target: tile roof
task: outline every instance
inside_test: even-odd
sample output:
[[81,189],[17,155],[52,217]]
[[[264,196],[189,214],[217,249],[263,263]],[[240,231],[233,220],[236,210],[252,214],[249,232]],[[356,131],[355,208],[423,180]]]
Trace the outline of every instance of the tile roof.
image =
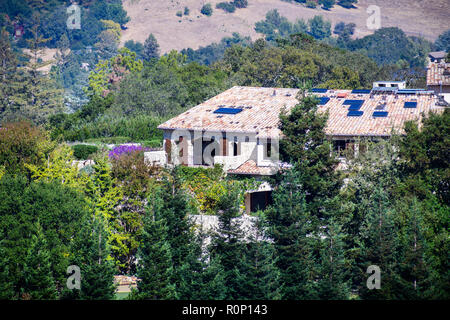
[[447,53],[444,51],[434,51],[436,52],[431,52],[430,51],[429,56],[435,59],[441,59],[446,57]]
[[256,162],[253,160],[247,160],[247,161],[242,164],[242,165],[235,169],[228,170],[227,172],[231,174],[242,174],[261,175],[273,175],[278,169],[275,167],[267,167],[257,166]]
[[[437,63],[433,63],[433,62],[428,65],[427,74],[427,84],[428,86],[433,85],[440,85],[441,80],[443,85],[450,85],[450,63],[443,63],[445,62]],[[447,72],[443,73],[447,70]]]
[[[176,129],[199,130],[222,132],[224,131],[254,133],[261,137],[278,137],[281,133],[278,127],[280,111],[284,108],[288,111],[298,103],[296,96],[299,89],[281,88],[242,87],[236,86],[173,118],[160,125],[159,129]],[[328,90],[328,93],[313,93],[319,97],[327,97],[331,99],[324,105],[319,107],[319,112],[329,111],[329,119],[325,130],[328,135],[339,136],[389,136],[393,127],[402,130],[404,122],[408,120],[420,119],[422,112],[427,113],[431,111],[442,111],[443,108],[435,106],[436,96],[426,92],[415,94],[352,94],[350,90]],[[342,103],[346,100],[365,100],[359,110],[363,112],[363,116],[355,117],[347,116],[349,106]],[[215,110],[222,107],[231,108],[243,108],[242,112],[235,114],[215,114]],[[385,103],[384,111],[388,112],[388,117],[373,118],[372,114],[376,107]],[[417,101],[417,108],[409,109],[403,106],[406,101]]]

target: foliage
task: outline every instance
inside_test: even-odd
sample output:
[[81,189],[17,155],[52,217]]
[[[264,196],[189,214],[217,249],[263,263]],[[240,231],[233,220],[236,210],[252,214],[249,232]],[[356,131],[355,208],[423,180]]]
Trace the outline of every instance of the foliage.
[[48,155],[55,147],[55,143],[50,141],[48,133],[38,127],[35,127],[28,122],[19,122],[15,123],[7,123],[0,131],[0,165],[3,166],[5,171],[10,174],[21,173],[27,173],[26,165],[29,164],[36,165],[40,165],[44,164]]
[[210,16],[212,15],[213,11],[212,7],[210,3],[206,3],[208,4],[204,4],[201,9],[201,12],[203,15]]
[[444,52],[449,52],[450,50],[450,29],[445,31],[436,39],[434,46],[435,44],[436,49],[446,51]]
[[76,145],[72,146],[74,157],[78,160],[85,160],[89,158],[89,156],[90,156],[98,151],[98,146],[80,144],[78,145]]
[[235,12],[236,8],[234,4],[231,2],[219,2],[221,3],[217,3],[216,6],[217,9],[222,9],[227,12],[231,13]]
[[114,276],[116,272],[113,262],[109,257],[109,247],[107,243],[108,236],[103,225],[104,221],[100,218],[86,217],[83,227],[71,245],[71,250],[70,263],[79,267],[81,275],[80,289],[74,289],[67,292],[65,298],[88,300],[111,300],[115,297],[116,286],[114,282]]
[[160,53],[159,50],[159,45],[154,35],[150,34],[144,43],[143,54],[144,59],[148,61],[152,59],[159,58]]
[[[83,219],[88,213],[86,203],[82,195],[72,189],[57,182],[27,182],[23,176],[4,175],[0,181],[0,232],[4,235],[3,246],[6,252],[6,256],[9,261],[8,266],[10,276],[9,280],[12,284],[17,298],[24,292],[28,291],[27,282],[32,285],[32,280],[27,280],[26,268],[34,268],[30,266],[39,262],[33,259],[49,259],[51,273],[59,294],[65,286],[66,280],[66,269],[68,265],[67,256],[70,250],[70,241],[80,232]],[[50,272],[45,271],[41,277],[46,277]],[[43,235],[47,244],[43,244]],[[29,260],[24,259],[28,253]],[[45,251],[47,247],[49,258]],[[32,235],[36,235],[33,241]],[[43,268],[47,268],[44,263]],[[42,236],[38,233],[42,232]]]
[[218,43],[213,43],[205,47],[201,47],[196,50],[190,48],[181,50],[180,53],[187,56],[187,62],[195,62],[206,65],[210,65],[219,60],[223,58],[226,49],[234,45],[240,45],[245,47],[251,44],[251,40],[250,37],[243,37],[237,33],[233,33],[231,37],[225,37]]

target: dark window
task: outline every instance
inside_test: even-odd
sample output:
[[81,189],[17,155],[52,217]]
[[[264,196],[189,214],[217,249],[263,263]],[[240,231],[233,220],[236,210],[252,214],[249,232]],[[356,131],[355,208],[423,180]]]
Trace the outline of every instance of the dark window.
[[235,142],[233,142],[233,156],[237,156],[238,154],[238,144]]

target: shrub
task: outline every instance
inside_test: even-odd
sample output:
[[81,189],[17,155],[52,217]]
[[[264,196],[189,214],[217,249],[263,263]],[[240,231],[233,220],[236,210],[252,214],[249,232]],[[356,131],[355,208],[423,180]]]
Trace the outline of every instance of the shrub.
[[237,8],[246,8],[248,5],[248,0],[235,0],[231,3]]
[[85,160],[89,158],[89,156],[97,152],[98,151],[98,147],[97,146],[80,144],[78,145],[71,146],[74,152],[74,155],[77,160]]
[[218,9],[222,9],[227,12],[232,13],[234,12],[236,8],[234,4],[233,3],[225,2],[221,2],[216,5],[217,10]]
[[213,11],[212,7],[210,3],[203,5],[203,7],[201,9],[201,13],[207,16],[211,16]]
[[307,8],[316,8],[317,4],[316,2],[312,1],[307,1],[305,5],[306,5]]

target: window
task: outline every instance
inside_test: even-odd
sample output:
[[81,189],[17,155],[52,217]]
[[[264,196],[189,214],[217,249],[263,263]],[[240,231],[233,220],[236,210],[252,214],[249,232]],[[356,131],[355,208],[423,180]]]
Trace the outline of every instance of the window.
[[233,156],[237,156],[238,154],[238,146],[237,142],[233,142]]

